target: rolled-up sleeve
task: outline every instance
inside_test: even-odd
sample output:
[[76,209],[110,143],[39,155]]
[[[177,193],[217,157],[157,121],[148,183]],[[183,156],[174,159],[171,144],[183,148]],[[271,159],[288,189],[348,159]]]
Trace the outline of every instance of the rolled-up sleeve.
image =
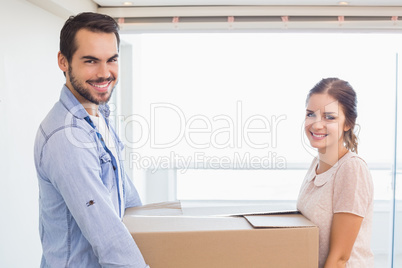
[[132,181],[128,176],[127,174],[124,174],[125,180],[125,192],[126,192],[125,196],[125,200],[126,208],[134,207],[142,205],[139,195]]

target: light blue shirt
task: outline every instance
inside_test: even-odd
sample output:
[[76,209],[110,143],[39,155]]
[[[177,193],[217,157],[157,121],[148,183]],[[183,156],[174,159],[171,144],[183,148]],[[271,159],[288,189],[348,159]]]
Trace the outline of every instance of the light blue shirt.
[[[51,110],[41,124],[36,137],[34,153],[39,186],[39,228],[43,251],[41,267],[83,267],[87,268],[104,267],[118,267],[143,268],[147,267],[141,254],[134,240],[122,222],[122,212],[125,208],[142,205],[139,196],[133,184],[124,171],[121,156],[123,145],[110,125],[109,128],[115,141],[117,154],[119,159],[115,159],[104,143],[100,134],[84,108],[65,85],[61,93],[60,99]],[[107,106],[100,106],[100,111],[108,123],[108,111]],[[119,189],[119,177],[121,177],[121,183],[123,190]]]

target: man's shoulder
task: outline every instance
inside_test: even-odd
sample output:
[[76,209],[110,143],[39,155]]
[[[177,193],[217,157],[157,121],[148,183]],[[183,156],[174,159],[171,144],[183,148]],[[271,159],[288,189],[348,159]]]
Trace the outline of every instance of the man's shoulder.
[[84,119],[76,117],[61,101],[55,102],[55,104],[43,120],[40,125],[39,130],[42,134],[44,136],[48,139],[55,134],[61,131],[68,129],[79,129],[89,134],[93,129],[88,125]]
[[44,128],[45,132],[50,132],[62,127],[69,125],[71,123],[73,116],[69,110],[63,105],[61,101],[59,101],[55,103],[55,104],[42,121],[41,123],[41,127]]

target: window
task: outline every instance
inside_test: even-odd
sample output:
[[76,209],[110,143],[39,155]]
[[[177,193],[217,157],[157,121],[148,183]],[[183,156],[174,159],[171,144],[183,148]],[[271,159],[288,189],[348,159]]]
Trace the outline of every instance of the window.
[[[397,54],[402,47],[402,36],[393,34],[321,33],[148,33],[122,36],[133,48],[133,115],[120,120],[120,133],[126,145],[132,150],[127,157],[137,179],[146,189],[145,202],[159,202],[166,198],[217,203],[264,202],[281,208],[294,206],[303,177],[315,153],[304,139],[303,126],[306,93],[323,77],[337,77],[349,81],[357,92],[360,132],[359,154],[366,160],[372,173],[375,186],[375,206],[373,248],[378,262],[386,263],[390,242],[391,210],[395,130],[395,95],[397,75]],[[168,187],[158,187],[152,181],[167,182]],[[127,127],[133,129],[133,135],[125,135]],[[395,254],[401,258],[402,251],[400,245]]]

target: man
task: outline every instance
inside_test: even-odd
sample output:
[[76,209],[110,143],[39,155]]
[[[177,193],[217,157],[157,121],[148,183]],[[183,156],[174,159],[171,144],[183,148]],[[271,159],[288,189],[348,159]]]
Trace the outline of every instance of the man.
[[40,125],[36,139],[34,152],[39,184],[40,226],[40,233],[43,250],[41,267],[128,267],[143,268],[148,267],[132,237],[122,222],[125,208],[142,205],[137,192],[124,170],[121,155],[123,145],[108,122],[108,108],[107,103],[118,80],[119,33],[117,23],[109,16],[93,13],[82,13],[68,19],[61,31],[58,64],[67,79],[62,89],[60,99]]

